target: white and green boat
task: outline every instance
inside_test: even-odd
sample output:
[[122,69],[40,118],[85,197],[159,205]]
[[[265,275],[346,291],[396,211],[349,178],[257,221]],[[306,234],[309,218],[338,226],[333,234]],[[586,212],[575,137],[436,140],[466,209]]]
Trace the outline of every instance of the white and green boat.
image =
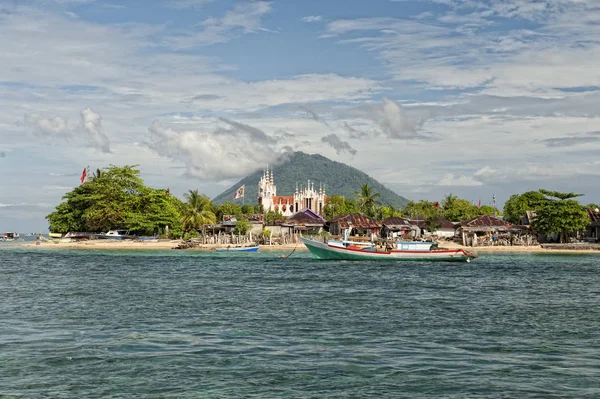
[[405,261],[423,261],[468,262],[478,257],[476,254],[460,249],[437,249],[433,242],[401,242],[395,243],[395,248],[391,249],[379,249],[372,243],[362,243],[345,240],[341,241],[332,241],[322,242],[302,237],[301,239],[313,256],[314,258],[322,260],[382,260]]

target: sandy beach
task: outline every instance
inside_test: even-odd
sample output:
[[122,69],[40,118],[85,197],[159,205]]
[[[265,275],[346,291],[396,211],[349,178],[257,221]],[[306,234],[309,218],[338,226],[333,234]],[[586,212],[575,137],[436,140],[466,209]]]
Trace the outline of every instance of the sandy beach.
[[[167,250],[174,249],[184,241],[180,240],[135,241],[131,240],[88,240],[90,241],[68,242],[62,242],[54,241],[38,243],[30,243],[20,245],[29,248],[62,249],[103,250]],[[576,250],[558,249],[544,249],[540,245],[530,246],[496,246],[474,247],[465,247],[459,244],[452,242],[443,241],[439,243],[440,248],[464,249],[478,253],[521,253],[525,252],[532,253],[582,253],[591,254],[596,253],[600,254],[599,250],[590,250],[580,249]],[[302,244],[273,245],[261,245],[260,251],[286,251],[295,249],[299,251],[304,251],[308,249]],[[206,244],[199,247],[185,250],[198,251],[210,251],[220,247],[226,247],[226,245]]]
[[[23,247],[32,248],[57,249],[72,249],[95,250],[165,250],[176,249],[178,245],[182,243],[182,240],[167,240],[145,241],[123,240],[87,240],[89,241],[66,242],[55,241],[28,243],[20,245]],[[297,244],[287,244],[285,245],[261,245],[261,251],[268,250],[278,251],[293,250]],[[227,247],[227,245],[207,244],[196,248],[186,249],[184,250],[199,251],[208,251],[220,248]],[[299,243],[296,250],[306,250],[303,244]]]

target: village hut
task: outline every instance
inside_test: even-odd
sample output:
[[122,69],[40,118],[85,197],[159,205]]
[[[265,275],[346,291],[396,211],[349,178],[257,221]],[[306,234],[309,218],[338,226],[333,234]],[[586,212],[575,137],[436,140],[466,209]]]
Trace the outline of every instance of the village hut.
[[433,231],[430,233],[435,236],[444,238],[451,239],[455,236],[457,228],[460,226],[460,223],[452,222],[444,218],[441,218],[436,221],[436,224],[439,226]]
[[382,223],[381,236],[389,239],[404,238],[415,237],[419,235],[420,231],[419,227],[413,224],[407,219],[402,218],[398,217],[391,217],[386,219]]
[[310,209],[308,208],[304,208],[281,222],[282,228],[287,227],[290,231],[290,233],[295,234],[299,233],[304,234],[315,235],[322,232],[325,224],[325,219]]
[[[497,217],[486,215],[482,215],[462,223],[459,229],[463,245],[479,246],[496,245],[513,245],[516,237],[520,244],[521,243],[528,245],[531,241],[526,228],[524,229],[507,222]],[[524,242],[521,237],[524,234],[528,237]]]
[[419,237],[425,235],[427,231],[428,225],[429,225],[427,221],[424,217],[416,216],[410,219],[409,218],[409,223],[417,228],[415,229],[416,235],[416,237]]
[[326,227],[331,234],[341,236],[346,229],[351,229],[350,234],[353,235],[358,235],[371,237],[372,234],[377,234],[380,230],[382,226],[381,222],[375,219],[354,212],[353,214],[341,215],[334,217],[326,222]]

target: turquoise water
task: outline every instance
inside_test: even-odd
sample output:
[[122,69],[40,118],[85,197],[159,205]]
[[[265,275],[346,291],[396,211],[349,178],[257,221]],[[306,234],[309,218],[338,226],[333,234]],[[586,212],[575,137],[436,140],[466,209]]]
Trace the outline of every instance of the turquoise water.
[[471,264],[356,262],[318,262],[299,252],[284,260],[280,253],[226,254],[187,252],[84,252],[0,247],[0,397],[35,398],[393,398],[404,397],[435,398],[600,398],[600,257],[591,255],[485,255]]

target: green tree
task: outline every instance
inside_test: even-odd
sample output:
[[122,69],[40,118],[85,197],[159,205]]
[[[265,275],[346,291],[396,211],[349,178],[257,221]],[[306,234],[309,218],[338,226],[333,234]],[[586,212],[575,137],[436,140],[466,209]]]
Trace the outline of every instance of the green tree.
[[355,192],[359,209],[362,213],[370,217],[374,217],[376,212],[376,208],[380,205],[379,199],[380,193],[373,192],[373,189],[367,184],[362,184],[360,192]]
[[449,193],[449,194],[445,196],[442,202],[442,206],[444,211],[449,210],[451,210],[454,206],[456,202],[459,198],[451,193]]
[[519,222],[520,218],[526,215],[526,211],[535,211],[538,206],[546,200],[546,198],[540,191],[529,191],[522,194],[513,194],[505,203],[503,212],[504,214],[504,219],[509,222],[515,224]]
[[413,219],[417,218],[421,218],[427,220],[441,217],[442,215],[439,205],[437,207],[435,202],[423,200],[416,202],[410,201],[404,209],[403,214],[408,217]]
[[544,200],[536,208],[536,217],[531,226],[539,233],[546,235],[557,234],[561,243],[567,242],[570,234],[581,230],[585,230],[590,224],[590,220],[584,207],[577,201],[572,198],[581,197],[583,194],[565,193],[540,189],[539,192],[544,195]]
[[402,215],[402,212],[390,204],[385,205],[387,206],[381,206],[377,208],[375,213],[376,213],[375,217],[379,220],[384,220],[388,218],[394,217],[398,217]]
[[337,195],[327,196],[327,202],[323,210],[323,215],[325,219],[330,219],[336,216],[349,214],[351,213],[355,213],[359,211],[357,203],[353,200]]
[[478,208],[478,215],[488,215],[493,216],[495,212],[497,216],[498,214],[498,213],[494,207],[487,205],[482,205],[482,206]]
[[179,216],[181,212],[181,205],[179,200],[167,194],[167,190],[152,189],[145,186],[136,165],[128,165],[121,167],[112,165],[108,167],[97,171],[92,177],[63,196],[63,202],[57,206],[55,211],[46,216],[52,232],[84,231],[97,232],[117,228],[128,228],[141,234],[152,233],[154,229],[167,225],[174,229],[180,228]]
[[216,217],[218,221],[222,221],[224,215],[234,215],[238,220],[242,218],[243,214],[242,207],[239,205],[232,202],[226,202],[221,204],[216,207]]
[[246,235],[250,229],[251,229],[252,225],[251,223],[244,219],[239,219],[236,224],[236,226],[234,230],[234,234]]
[[171,237],[181,237],[183,233],[182,216],[180,211],[182,207],[181,201],[177,198],[168,194],[167,190],[144,187],[140,191],[140,195],[133,196],[129,199],[128,208],[129,210],[124,224],[133,232],[140,234],[152,234],[156,231],[163,230],[168,226]]
[[190,190],[184,196],[186,200],[186,204],[183,215],[183,224],[185,228],[195,228],[197,229],[202,228],[206,225],[216,223],[216,216],[212,209],[212,204],[209,197],[199,194],[198,189],[194,190]]
[[282,212],[269,211],[265,213],[264,218],[264,225],[267,226],[271,226],[275,225],[276,221],[284,219]]
[[245,215],[255,214],[255,205],[247,204],[245,204],[241,206],[241,212],[244,216]]
[[444,209],[444,216],[447,220],[455,222],[463,221],[471,219],[477,217],[479,214],[479,210],[476,205],[472,204],[471,202],[464,199],[454,199],[453,203],[451,208]]

